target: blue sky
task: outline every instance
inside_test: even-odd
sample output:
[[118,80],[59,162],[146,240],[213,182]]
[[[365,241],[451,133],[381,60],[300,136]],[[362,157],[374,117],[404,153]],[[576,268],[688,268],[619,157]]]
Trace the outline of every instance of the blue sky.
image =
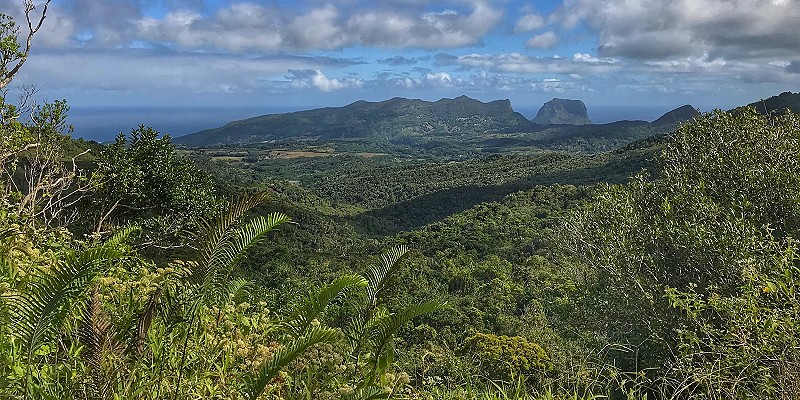
[[[703,108],[736,106],[786,91],[800,91],[800,0],[395,0],[373,1],[347,0],[246,1],[232,0],[54,0],[41,33],[35,38],[33,54],[15,84],[36,84],[41,98],[65,98],[75,106],[251,107],[256,108],[338,106],[360,99],[376,101],[398,96],[432,100],[464,94],[484,101],[509,98],[515,107],[537,106],[554,97],[582,99],[591,107],[652,105],[667,108],[689,103]],[[2,0],[0,11],[19,18],[22,0]]]

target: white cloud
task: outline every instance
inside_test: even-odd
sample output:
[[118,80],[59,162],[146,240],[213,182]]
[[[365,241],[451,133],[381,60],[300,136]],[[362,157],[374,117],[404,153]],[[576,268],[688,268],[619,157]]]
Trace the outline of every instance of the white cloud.
[[419,7],[391,8],[371,7],[351,10],[347,13],[333,4],[312,7],[303,13],[254,4],[236,3],[219,11],[210,18],[205,18],[196,12],[176,11],[168,13],[163,19],[143,18],[137,22],[138,33],[143,39],[178,45],[185,49],[210,49],[239,52],[244,51],[273,51],[321,49],[338,49],[352,46],[441,48],[465,46],[477,43],[502,20],[503,11],[482,0],[472,0],[465,9],[431,12]]
[[514,32],[519,33],[530,32],[538,29],[544,26],[545,22],[544,18],[538,14],[534,13],[530,13],[525,15],[518,20],[515,26]]
[[565,0],[563,8],[558,12],[558,17],[565,26],[570,27],[582,20],[599,35],[598,52],[604,56],[621,56],[639,59],[652,60],[701,56],[708,53],[711,58],[748,59],[793,55],[800,51],[800,31],[797,27],[797,22],[800,18],[800,1],[732,0]]
[[363,81],[356,78],[348,77],[343,80],[331,79],[324,75],[321,71],[317,70],[315,75],[312,78],[313,85],[320,90],[326,92],[349,88],[358,88],[363,87]]
[[[49,90],[65,88],[82,89],[98,89],[110,91],[141,90],[185,90],[195,93],[222,93],[234,91],[248,92],[264,87],[268,81],[281,77],[289,69],[320,69],[326,67],[340,67],[350,65],[349,61],[318,57],[280,56],[258,57],[203,53],[183,53],[167,51],[132,49],[110,51],[81,49],[68,51],[40,51],[28,60],[16,84],[34,83],[41,89]],[[345,79],[344,81],[332,81],[327,84],[331,89],[343,84],[355,86],[356,82]],[[320,80],[318,85],[325,86],[324,80]]]
[[559,39],[557,34],[552,31],[548,31],[541,34],[535,36],[528,40],[526,44],[527,48],[548,49],[554,47],[558,42]]
[[454,81],[450,74],[443,72],[438,72],[436,73],[427,73],[425,76],[425,81],[435,87],[453,87]]
[[439,57],[440,63],[445,64],[459,65],[463,67],[467,67],[483,69],[507,73],[519,73],[523,74],[544,73],[577,74],[599,74],[618,70],[622,67],[614,59],[587,58],[583,55],[569,59],[558,57],[531,57],[516,53],[504,53],[499,55],[487,54],[471,54],[454,57]]
[[290,81],[293,88],[314,88],[323,92],[330,92],[338,90],[356,88],[360,88],[364,86],[364,81],[354,77],[347,77],[341,80],[327,77],[322,71],[309,69],[305,70],[290,70],[287,77]]

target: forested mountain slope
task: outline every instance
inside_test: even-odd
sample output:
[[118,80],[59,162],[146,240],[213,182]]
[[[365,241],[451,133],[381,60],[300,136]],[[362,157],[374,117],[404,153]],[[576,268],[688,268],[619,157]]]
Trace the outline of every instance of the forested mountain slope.
[[[513,110],[508,100],[499,100],[486,103],[463,96],[453,99],[444,99],[434,102],[398,98],[376,103],[359,101],[343,107],[318,109],[284,114],[267,115],[232,122],[223,126],[176,138],[176,143],[196,147],[209,147],[222,146],[290,148],[298,150],[323,147],[359,150],[363,152],[403,154],[418,156],[454,157],[492,154],[529,153],[543,149],[587,153],[596,153],[613,150],[638,140],[667,132],[682,122],[690,120],[696,113],[689,105],[672,111],[652,123],[641,121],[623,121],[593,125],[586,115],[586,107],[578,100],[554,99],[543,106],[537,124],[529,121]],[[571,115],[564,106],[578,113]]]
[[236,144],[257,143],[285,139],[316,139],[327,140],[360,138],[387,139],[402,137],[431,136],[473,136],[501,130],[525,130],[532,124],[522,115],[513,111],[509,100],[501,100],[485,103],[463,96],[452,99],[443,99],[433,102],[395,97],[387,101],[377,102],[359,101],[343,107],[317,109],[284,114],[268,115],[232,122],[224,126],[177,138],[176,142],[191,145]]

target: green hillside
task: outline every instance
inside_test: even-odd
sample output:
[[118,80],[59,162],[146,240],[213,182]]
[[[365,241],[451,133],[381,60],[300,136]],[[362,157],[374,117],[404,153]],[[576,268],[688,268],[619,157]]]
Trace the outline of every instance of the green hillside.
[[207,130],[174,139],[177,144],[194,147],[234,146],[278,150],[305,151],[317,151],[321,148],[333,149],[337,153],[368,152],[410,156],[455,159],[496,154],[528,154],[551,150],[585,153],[598,153],[616,149],[638,140],[668,132],[680,123],[691,119],[697,112],[690,106],[684,106],[671,111],[652,123],[641,121],[621,121],[604,124],[592,124],[586,116],[586,109],[581,101],[554,99],[543,106],[537,121],[547,121],[545,125],[529,121],[513,110],[508,99],[485,103],[463,96],[453,99],[444,99],[434,102],[397,98],[375,103],[359,101],[343,107],[317,109],[284,114],[266,115],[229,123],[222,127]]
[[[748,104],[746,107],[752,107],[758,112],[764,114],[770,114],[777,113],[782,114],[787,109],[788,109],[795,113],[800,113],[800,93],[784,92],[780,94]],[[742,110],[745,107],[740,107],[735,110]]]
[[359,101],[343,107],[318,109],[284,114],[266,115],[233,122],[220,127],[177,138],[176,143],[199,146],[223,144],[248,144],[291,139],[310,139],[335,140],[361,138],[386,139],[405,137],[471,136],[504,130],[526,130],[531,124],[527,119],[513,110],[508,100],[501,100],[485,103],[463,96],[452,99],[442,99],[435,102],[398,98],[380,102]]

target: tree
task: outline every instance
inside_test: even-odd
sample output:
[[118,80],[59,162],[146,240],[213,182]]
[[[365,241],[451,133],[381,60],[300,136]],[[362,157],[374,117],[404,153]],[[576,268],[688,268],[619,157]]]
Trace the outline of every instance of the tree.
[[109,223],[127,224],[133,222],[165,232],[175,233],[202,217],[210,215],[218,204],[213,183],[208,174],[200,170],[188,159],[178,155],[168,135],[160,137],[158,132],[149,127],[141,126],[131,131],[129,140],[122,134],[97,157],[97,168],[92,177],[94,184],[91,203],[85,205],[91,212],[95,232],[105,231]]
[[[655,180],[642,175],[625,185],[610,185],[601,190],[592,203],[570,220],[568,245],[595,270],[596,317],[611,341],[631,351],[618,355],[624,369],[639,372],[649,367],[664,372],[671,365],[679,365],[679,387],[691,394],[722,391],[733,396],[765,396],[769,390],[784,390],[775,382],[785,382],[798,373],[796,344],[800,336],[797,325],[789,322],[798,316],[795,294],[797,240],[800,230],[800,117],[791,113],[779,116],[763,116],[750,109],[734,114],[718,111],[702,115],[692,123],[680,127],[668,139],[661,157],[661,169]],[[773,294],[766,299],[759,287]]]
[[47,0],[43,5],[41,15],[37,18],[34,17],[33,12],[37,7],[32,0],[26,0],[23,2],[28,31],[24,46],[18,40],[19,28],[10,16],[4,14],[0,14],[0,91],[4,89],[13,79],[27,60],[30,53],[33,37],[40,29],[46,17],[48,7],[51,0]]
[[[46,17],[50,0],[43,3],[42,12],[37,16],[33,15],[38,6],[31,0],[24,0],[23,5],[28,31],[23,45],[19,38],[19,28],[13,19],[5,14],[0,14],[0,172],[5,203],[6,207],[14,208],[17,216],[31,222],[36,221],[48,226],[55,224],[66,225],[77,215],[71,207],[79,201],[86,188],[81,176],[85,173],[77,168],[76,159],[87,152],[68,155],[64,153],[64,144],[73,128],[65,123],[69,107],[64,99],[37,105],[30,102],[35,92],[34,88],[23,89],[20,104],[16,105],[7,102],[7,87],[25,63],[30,53],[33,37],[40,29]],[[29,112],[30,123],[23,123],[19,120],[23,112]],[[71,158],[72,164],[65,163],[65,158]],[[12,198],[13,206],[6,203]]]

